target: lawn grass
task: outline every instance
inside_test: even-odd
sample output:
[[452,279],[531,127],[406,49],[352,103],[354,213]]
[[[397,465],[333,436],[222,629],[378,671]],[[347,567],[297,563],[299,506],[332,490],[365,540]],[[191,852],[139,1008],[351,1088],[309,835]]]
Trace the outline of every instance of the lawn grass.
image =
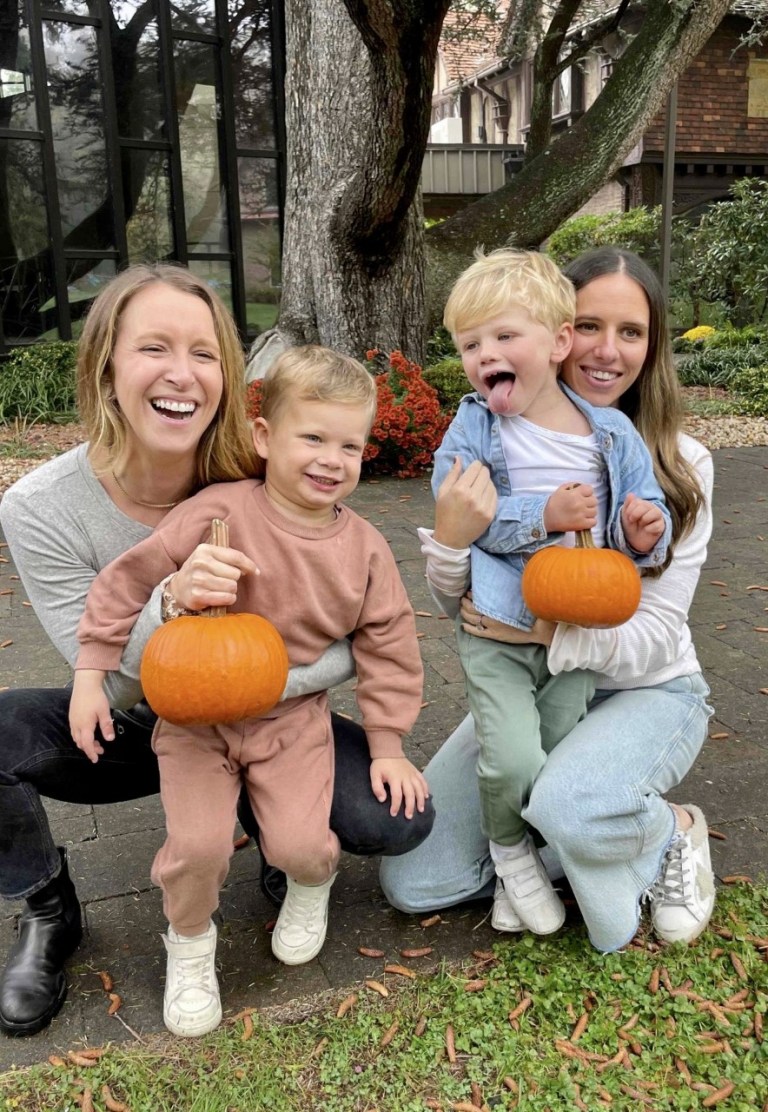
[[243,1013],[203,1040],[181,1040],[158,1036],[130,1047],[109,1046],[93,1063],[68,1058],[0,1076],[0,1108],[27,1111],[124,1108],[134,1112],[375,1112],[420,1112],[424,1109],[581,1109],[694,1109],[714,1107],[730,1112],[768,1111],[768,1041],[763,1042],[763,1023],[768,1004],[768,886],[738,883],[721,890],[711,928],[693,945],[661,947],[640,935],[626,952],[603,956],[590,947],[581,928],[570,928],[551,940],[514,935],[463,963],[416,976],[382,970],[376,975],[388,996],[368,982],[352,987],[343,1016],[337,1014],[345,992],[306,1018],[278,1021],[267,1012]]

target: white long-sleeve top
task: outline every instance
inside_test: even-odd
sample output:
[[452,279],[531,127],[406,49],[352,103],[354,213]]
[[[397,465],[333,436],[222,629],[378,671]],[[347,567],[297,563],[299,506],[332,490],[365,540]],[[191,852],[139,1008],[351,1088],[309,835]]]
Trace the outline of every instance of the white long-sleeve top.
[[[609,629],[590,629],[559,623],[548,651],[548,665],[552,674],[583,668],[597,672],[597,688],[610,690],[649,687],[700,671],[688,623],[688,616],[712,530],[713,461],[709,450],[686,434],[681,434],[680,447],[683,455],[699,477],[705,501],[691,531],[677,543],[671,563],[658,579],[643,578],[640,604],[634,616],[621,626]],[[420,529],[419,534],[427,561],[427,577],[436,601],[452,617],[458,612],[458,600],[469,584],[469,548],[461,550],[448,549],[434,541],[431,530]]]

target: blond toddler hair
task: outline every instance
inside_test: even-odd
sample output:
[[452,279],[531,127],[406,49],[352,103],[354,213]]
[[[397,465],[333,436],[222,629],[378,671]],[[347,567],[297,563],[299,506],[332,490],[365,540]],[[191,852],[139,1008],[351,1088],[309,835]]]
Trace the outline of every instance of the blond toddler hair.
[[475,253],[475,261],[459,276],[450,293],[445,307],[444,324],[455,340],[457,334],[503,314],[510,307],[521,308],[554,334],[565,324],[574,323],[576,298],[574,287],[549,257],[538,252],[501,248],[486,254],[480,247]]
[[316,401],[366,407],[369,415],[369,425],[373,423],[377,407],[377,394],[374,376],[356,359],[319,345],[308,345],[290,348],[281,354],[267,372],[263,380],[261,391],[260,414],[267,421],[275,421],[287,404],[298,401]]

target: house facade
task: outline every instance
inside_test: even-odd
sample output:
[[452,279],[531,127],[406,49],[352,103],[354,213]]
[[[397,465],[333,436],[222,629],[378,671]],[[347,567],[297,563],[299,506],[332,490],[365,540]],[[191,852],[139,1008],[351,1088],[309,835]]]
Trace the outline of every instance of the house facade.
[[[768,177],[768,45],[746,47],[741,43],[750,21],[729,14],[679,80],[675,139],[674,212],[683,213],[725,196],[734,180],[747,176]],[[424,176],[425,210],[431,216],[447,215],[482,192],[464,188],[461,199],[453,188],[458,175],[448,168],[461,157],[466,164],[473,149],[497,151],[509,175],[520,165],[530,121],[532,82],[530,61],[507,64],[496,58],[480,58],[476,66],[458,77],[452,75],[449,54],[438,71],[428,158],[444,164],[443,178]],[[657,115],[616,175],[580,211],[598,214],[661,203],[666,112]],[[624,20],[621,33],[610,32],[581,63],[563,72],[553,93],[554,132],[572,126],[597,98],[639,17],[635,12]],[[465,172],[461,182],[472,184]]]
[[128,263],[175,259],[212,283],[231,308],[244,337],[272,324],[277,312],[284,143],[282,131],[282,4],[275,0],[27,0],[0,0],[0,353],[37,340],[76,337],[85,311],[102,284]]

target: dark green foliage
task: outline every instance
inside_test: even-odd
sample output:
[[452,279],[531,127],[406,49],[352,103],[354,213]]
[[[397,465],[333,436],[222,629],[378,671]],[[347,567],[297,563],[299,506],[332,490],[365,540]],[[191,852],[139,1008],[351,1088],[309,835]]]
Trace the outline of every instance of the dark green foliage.
[[0,364],[0,423],[7,423],[17,418],[28,421],[65,422],[76,419],[75,372],[77,343],[73,342],[55,341],[17,349],[5,363]]
[[437,392],[442,412],[454,414],[462,397],[472,389],[467,379],[460,358],[447,358],[428,367],[423,371],[423,377]]
[[604,215],[586,215],[573,217],[560,227],[547,241],[546,251],[561,268],[584,251],[603,246],[615,246],[636,252],[653,268],[658,266],[661,208],[648,209],[639,207],[624,213],[612,213]]
[[731,387],[738,396],[739,407],[741,411],[754,416],[768,416],[768,361],[762,365],[744,368],[735,373],[731,382]]
[[734,389],[734,377],[743,370],[768,365],[768,345],[753,345],[747,347],[729,348],[712,348],[708,346],[701,350],[680,360],[678,366],[678,374],[682,386],[713,386]]
[[450,334],[441,324],[427,340],[426,349],[426,362],[427,366],[437,363],[444,359],[456,358],[456,349]]

